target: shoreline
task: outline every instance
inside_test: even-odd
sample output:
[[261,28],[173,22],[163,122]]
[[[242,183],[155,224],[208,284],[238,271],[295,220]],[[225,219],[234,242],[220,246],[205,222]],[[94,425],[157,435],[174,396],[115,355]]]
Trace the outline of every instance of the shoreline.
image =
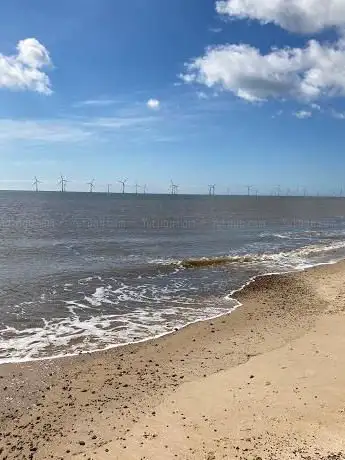
[[[339,452],[345,445],[333,439],[333,447],[313,441],[314,445],[300,437],[293,448],[289,440],[281,440],[281,432],[272,428],[268,439],[266,431],[271,425],[266,423],[273,409],[274,420],[284,417],[284,411],[274,411],[277,395],[284,390],[284,382],[256,388],[260,369],[268,367],[264,379],[268,377],[273,354],[288,353],[295,342],[301,342],[300,349],[306,352],[309,341],[303,342],[308,334],[316,334],[315,342],[321,335],[317,331],[319,322],[336,320],[335,327],[344,324],[345,295],[342,291],[342,280],[345,273],[345,260],[286,274],[267,274],[259,276],[238,291],[235,298],[241,306],[230,313],[191,324],[160,338],[76,356],[19,363],[1,364],[0,369],[0,387],[5,401],[0,411],[0,458],[27,458],[44,459],[51,458],[130,459],[147,458],[152,459],[171,458],[202,459],[235,458],[252,459],[254,454],[263,459],[303,458],[306,450],[320,459]],[[263,431],[255,436],[255,443],[249,441],[239,431],[239,425],[230,422],[237,418],[252,431],[260,431],[260,424],[254,423],[253,412],[242,413],[243,408],[252,405],[255,413],[268,411],[267,420],[261,423]],[[342,383],[341,363],[338,355],[337,379]],[[296,427],[301,417],[305,417],[302,406],[300,416],[293,413]],[[264,394],[270,409],[260,406]],[[345,398],[339,394],[339,406],[345,405]],[[292,448],[303,449],[292,457]],[[254,367],[256,372],[244,370],[248,365]],[[279,400],[279,408],[284,407],[284,400]],[[222,425],[227,426],[227,435],[223,431]],[[303,360],[298,354],[294,361]],[[336,415],[331,411],[333,424]],[[257,359],[262,363],[255,368]],[[291,369],[297,368],[292,360]],[[310,360],[305,362],[306,367],[310,366]],[[336,385],[331,391],[339,391]],[[308,411],[312,403],[308,400]]]
[[202,319],[198,319],[194,321],[188,322],[181,326],[155,336],[151,336],[137,341],[132,341],[110,345],[107,347],[86,351],[48,356],[24,358],[22,359],[11,358],[0,360],[0,368],[2,365],[15,364],[21,364],[35,362],[47,361],[64,359],[77,357],[85,355],[90,355],[107,351],[114,349],[126,347],[132,345],[138,345],[165,337],[184,329],[192,325],[206,322],[220,318],[232,314],[235,310],[244,305],[236,298],[236,294],[240,293],[253,283],[255,283],[258,279],[267,277],[293,274],[310,270],[323,266],[334,265],[345,261],[344,257],[337,259],[333,259],[328,262],[320,262],[300,268],[295,268],[290,270],[279,272],[268,272],[250,277],[243,285],[231,291],[224,298],[224,302],[233,301],[237,303],[229,310],[219,314]]

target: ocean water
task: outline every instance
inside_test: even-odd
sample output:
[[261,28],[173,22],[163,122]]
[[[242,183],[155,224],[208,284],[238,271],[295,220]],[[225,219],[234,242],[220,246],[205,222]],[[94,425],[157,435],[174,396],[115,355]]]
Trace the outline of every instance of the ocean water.
[[170,332],[188,323],[220,315],[230,311],[237,305],[230,295],[253,277],[264,273],[292,271],[323,263],[330,263],[345,257],[345,199],[339,198],[200,196],[135,195],[39,192],[0,192],[0,363],[61,356],[103,349],[130,342],[144,340]]

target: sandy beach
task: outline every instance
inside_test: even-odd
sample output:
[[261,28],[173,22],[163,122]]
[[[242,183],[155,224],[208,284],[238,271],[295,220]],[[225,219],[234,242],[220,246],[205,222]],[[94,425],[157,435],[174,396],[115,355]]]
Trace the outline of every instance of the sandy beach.
[[148,342],[77,357],[0,366],[0,459],[148,459],[263,459],[345,459],[345,261],[292,274],[261,277],[236,295],[243,305],[229,315],[189,326],[173,334]]

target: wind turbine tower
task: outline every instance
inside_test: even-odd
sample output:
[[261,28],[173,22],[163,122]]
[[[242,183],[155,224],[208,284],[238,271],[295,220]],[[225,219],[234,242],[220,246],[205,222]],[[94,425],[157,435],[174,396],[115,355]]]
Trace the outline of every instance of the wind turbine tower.
[[40,182],[36,176],[34,178],[33,184],[35,187],[35,191],[38,192],[39,190],[38,186],[40,183]]
[[89,193],[92,193],[94,191],[95,183],[94,185],[95,180],[93,178],[91,181],[86,184],[89,185]]
[[172,180],[171,179],[171,184],[170,188],[171,192],[172,195],[176,195],[178,192],[178,185],[174,184]]
[[125,190],[126,184],[128,180],[127,178],[123,180],[121,180],[117,181],[121,184],[122,184],[122,194],[125,194]]
[[66,192],[66,185],[67,181],[61,173],[58,183],[58,185],[62,186],[61,187],[60,191],[63,193],[64,192]]
[[209,185],[209,194],[210,196],[214,196],[215,194],[215,184],[211,184],[213,185]]
[[247,190],[247,195],[250,196],[251,195],[251,191],[253,187],[252,185],[248,185],[246,186]]

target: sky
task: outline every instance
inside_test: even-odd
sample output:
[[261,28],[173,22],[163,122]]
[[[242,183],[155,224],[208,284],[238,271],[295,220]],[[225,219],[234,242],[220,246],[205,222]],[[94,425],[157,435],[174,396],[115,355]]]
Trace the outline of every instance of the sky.
[[121,191],[119,180],[127,179],[127,192],[134,191],[134,184],[147,185],[147,192],[168,192],[171,179],[179,188],[180,193],[208,193],[208,184],[216,184],[216,193],[247,193],[247,184],[264,195],[278,189],[300,194],[304,188],[310,193],[333,194],[345,187],[345,99],[345,2],[340,0],[81,0],[50,2],[42,0],[0,2],[0,189],[33,189],[33,176],[39,177],[41,190],[56,190],[58,178],[62,173],[68,180],[67,190],[85,191],[91,179],[95,179],[95,191],[103,192],[110,183],[114,192]]

